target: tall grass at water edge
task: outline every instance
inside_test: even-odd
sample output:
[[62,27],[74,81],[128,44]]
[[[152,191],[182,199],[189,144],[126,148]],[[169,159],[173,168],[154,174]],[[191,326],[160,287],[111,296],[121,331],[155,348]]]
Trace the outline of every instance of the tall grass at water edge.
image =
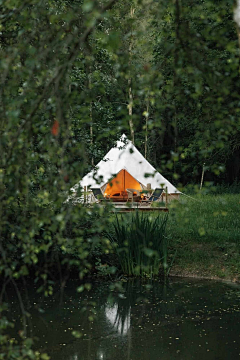
[[161,264],[164,270],[167,268],[167,239],[165,235],[166,226],[168,217],[167,214],[160,214],[157,216],[153,216],[136,211],[135,213],[117,215],[113,223],[112,229],[108,231],[106,235],[112,243],[116,251],[121,269],[124,274],[131,276],[147,276],[158,275]]

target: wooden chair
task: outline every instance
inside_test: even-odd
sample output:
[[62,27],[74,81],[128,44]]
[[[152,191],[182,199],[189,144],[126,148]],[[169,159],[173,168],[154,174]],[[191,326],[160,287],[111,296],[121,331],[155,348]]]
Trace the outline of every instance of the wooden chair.
[[164,190],[163,188],[156,188],[151,196],[146,200],[142,200],[140,203],[140,207],[145,204],[146,205],[150,205],[150,207],[152,203],[156,201],[159,201],[161,196],[162,196],[162,194]]
[[127,189],[126,189],[128,196],[128,201],[132,200],[131,201],[133,202],[134,201],[134,197],[135,197],[134,193],[136,193],[136,196],[139,197],[140,195],[140,194],[139,190],[133,189],[129,189],[131,188]]
[[104,198],[104,197],[100,188],[91,188],[91,189],[96,200],[99,202],[105,199]]

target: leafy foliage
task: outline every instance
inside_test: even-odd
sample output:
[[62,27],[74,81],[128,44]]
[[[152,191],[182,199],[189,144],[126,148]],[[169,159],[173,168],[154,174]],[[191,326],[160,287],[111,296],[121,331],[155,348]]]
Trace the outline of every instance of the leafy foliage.
[[[158,107],[158,113],[162,119],[162,125],[167,131],[163,132],[162,140],[164,152],[173,151],[174,164],[170,167],[177,173],[184,171],[193,179],[200,179],[200,171],[204,162],[207,170],[212,170],[216,176],[208,175],[208,179],[224,178],[222,174],[225,165],[229,170],[229,159],[238,159],[239,147],[239,90],[239,59],[238,40],[235,26],[232,20],[232,9],[229,2],[221,1],[197,1],[193,2],[190,0],[183,3],[177,0],[174,4],[170,3],[161,9],[162,20],[155,23],[155,39],[154,60],[159,74],[158,78],[161,97],[161,101]],[[225,173],[225,178],[232,181],[239,176],[237,166],[231,172]]]
[[[70,190],[91,167],[98,162],[123,131],[129,134],[129,104],[133,107],[133,122],[137,146],[162,173],[175,183],[199,182],[200,172],[204,162],[208,179],[214,182],[239,180],[240,173],[239,148],[239,53],[236,33],[232,19],[232,2],[207,0],[199,1],[172,2],[144,0],[140,1],[92,0],[8,0],[0,2],[0,171],[0,273],[2,288],[0,295],[0,304],[4,303],[5,289],[11,283],[22,305],[21,282],[34,278],[39,292],[51,297],[58,280],[63,289],[70,273],[74,268],[81,281],[91,270],[96,247],[106,254],[111,250],[110,241],[102,236],[111,223],[109,212],[97,205],[90,208],[80,205],[73,206],[65,202]],[[138,216],[128,224],[119,221],[115,228],[120,247],[128,273],[158,272],[160,259],[165,265],[165,243],[163,239],[166,219],[151,220]],[[27,317],[22,306],[23,334],[19,344],[10,344],[11,352],[7,353],[8,336],[5,338],[7,319],[0,322],[2,358],[47,358],[45,354],[31,353],[32,342],[27,338]],[[153,232],[155,241],[150,246],[150,232]],[[128,97],[131,83],[132,100]],[[136,248],[129,249],[131,242]],[[126,240],[128,245],[120,242]]]

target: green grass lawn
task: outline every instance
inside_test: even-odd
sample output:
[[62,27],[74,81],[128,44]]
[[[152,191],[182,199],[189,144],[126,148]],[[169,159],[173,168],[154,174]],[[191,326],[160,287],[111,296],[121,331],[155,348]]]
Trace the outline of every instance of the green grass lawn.
[[240,279],[240,194],[227,194],[225,195],[209,195],[195,196],[194,199],[188,197],[182,196],[180,201],[172,203],[170,206],[169,218],[167,228],[167,233],[169,241],[169,254],[170,260],[175,256],[170,274],[190,274],[210,277],[215,276],[228,279]]

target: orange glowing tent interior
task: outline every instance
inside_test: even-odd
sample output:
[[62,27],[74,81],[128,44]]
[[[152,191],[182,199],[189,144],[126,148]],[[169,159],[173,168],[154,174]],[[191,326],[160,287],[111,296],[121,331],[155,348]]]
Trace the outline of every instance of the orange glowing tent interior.
[[140,183],[131,175],[127,171],[123,169],[110,181],[109,182],[106,187],[104,193],[105,196],[110,196],[110,197],[115,195],[118,194],[120,195],[121,193],[126,191],[126,189],[131,188],[131,189],[142,190],[142,187]]

